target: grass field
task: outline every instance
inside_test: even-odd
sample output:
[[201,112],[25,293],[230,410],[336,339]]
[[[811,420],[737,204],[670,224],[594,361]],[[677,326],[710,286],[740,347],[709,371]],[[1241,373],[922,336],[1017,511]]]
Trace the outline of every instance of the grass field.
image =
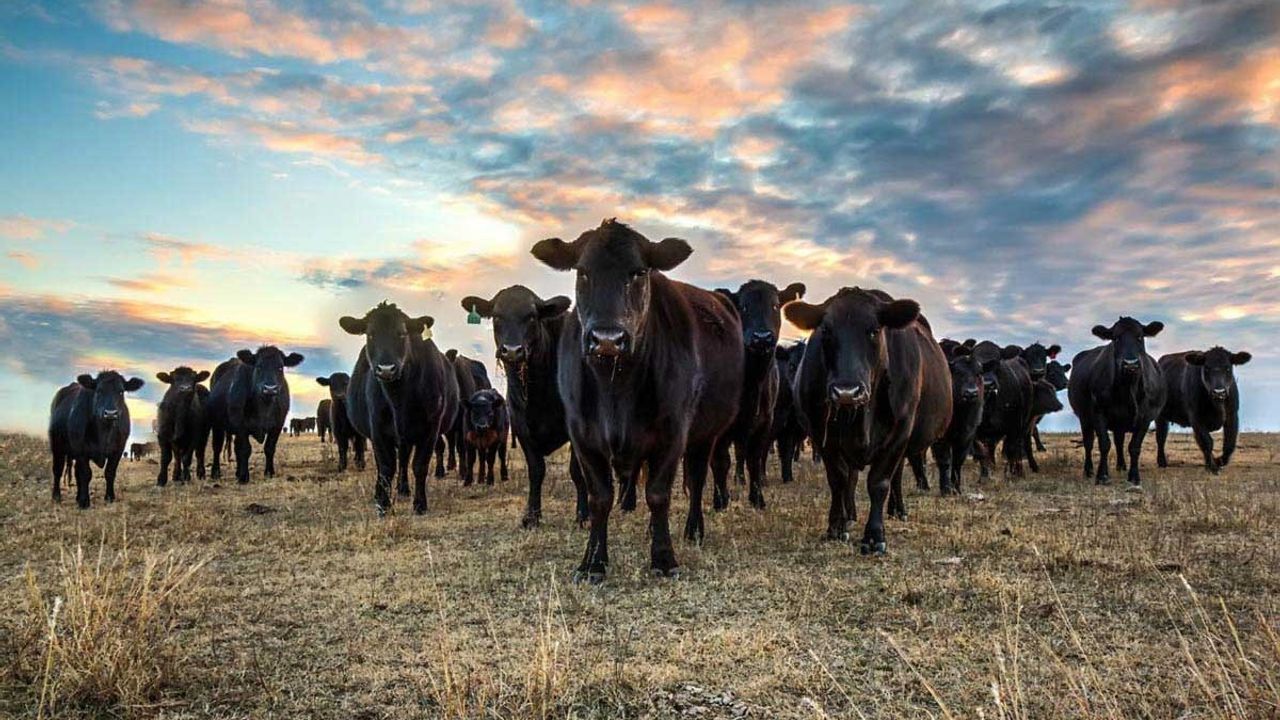
[[[609,582],[598,588],[568,583],[586,538],[572,521],[572,491],[562,456],[553,464],[543,526],[531,532],[517,529],[524,498],[523,463],[515,459],[511,481],[491,488],[461,488],[455,476],[430,484],[430,514],[415,518],[403,501],[382,521],[371,510],[371,473],[338,473],[314,436],[281,443],[281,477],[264,482],[256,455],[252,484],[200,482],[157,489],[154,462],[123,462],[118,502],[108,507],[96,473],[90,511],[51,503],[44,440],[7,434],[0,446],[0,717],[400,718],[405,717],[987,717],[1280,717],[1280,435],[1244,435],[1233,464],[1218,478],[1204,473],[1189,435],[1171,437],[1173,467],[1159,472],[1149,443],[1142,493],[1084,482],[1071,436],[1049,436],[1041,475],[1017,482],[967,480],[966,497],[944,498],[908,491],[909,522],[888,521],[889,556],[866,559],[851,545],[823,542],[828,494],[821,469],[801,461],[796,484],[768,486],[769,510],[754,512],[736,495],[730,511],[708,515],[708,539],[700,549],[676,540],[683,578],[657,581],[647,573],[646,512],[614,518]],[[860,520],[865,520],[865,489],[859,489]]]

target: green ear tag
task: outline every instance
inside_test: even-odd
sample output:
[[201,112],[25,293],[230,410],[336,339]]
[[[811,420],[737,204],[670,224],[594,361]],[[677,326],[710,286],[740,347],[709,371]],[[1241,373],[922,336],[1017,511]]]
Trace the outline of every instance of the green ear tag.
[[477,325],[481,324],[481,317],[473,305],[467,316],[467,324],[473,325]]

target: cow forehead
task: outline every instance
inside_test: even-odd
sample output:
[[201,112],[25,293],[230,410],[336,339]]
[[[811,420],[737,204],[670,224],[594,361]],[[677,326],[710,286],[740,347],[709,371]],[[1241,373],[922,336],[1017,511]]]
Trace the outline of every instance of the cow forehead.
[[530,313],[536,311],[539,299],[533,292],[525,288],[518,286],[501,290],[495,297],[493,307],[493,315],[511,318],[521,318]]
[[284,356],[283,352],[274,346],[266,346],[259,349],[256,354],[258,364],[261,365],[264,361],[268,363],[275,362],[283,364]]
[[1228,367],[1232,366],[1230,352],[1224,348],[1219,346],[1215,346],[1204,353],[1205,360],[1204,365],[1208,367],[1220,367],[1224,366]]
[[96,389],[102,391],[102,390],[113,391],[117,389],[123,389],[124,379],[120,374],[114,371],[101,371],[95,379]]
[[628,229],[624,232],[610,227],[598,229],[584,234],[579,240],[582,244],[582,251],[579,257],[578,267],[596,270],[618,269],[628,271],[634,267],[645,265],[640,243],[645,241],[644,237]]
[[1120,318],[1111,328],[1113,334],[1136,334],[1140,336],[1145,335],[1145,326],[1134,318],[1126,316]]

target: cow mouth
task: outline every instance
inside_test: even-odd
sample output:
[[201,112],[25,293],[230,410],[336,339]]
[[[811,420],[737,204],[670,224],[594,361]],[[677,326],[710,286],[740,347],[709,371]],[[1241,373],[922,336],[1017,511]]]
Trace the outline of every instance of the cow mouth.
[[829,402],[840,408],[856,408],[868,405],[871,395],[864,385],[857,384],[848,386],[840,385],[833,385],[829,392]]
[[1214,389],[1210,391],[1210,393],[1212,399],[1219,402],[1225,401],[1228,397],[1229,391],[1225,389]]
[[1138,374],[1141,368],[1141,360],[1121,360],[1121,372],[1130,376]]
[[280,394],[280,385],[263,385],[260,390],[261,395],[265,398],[273,398]]

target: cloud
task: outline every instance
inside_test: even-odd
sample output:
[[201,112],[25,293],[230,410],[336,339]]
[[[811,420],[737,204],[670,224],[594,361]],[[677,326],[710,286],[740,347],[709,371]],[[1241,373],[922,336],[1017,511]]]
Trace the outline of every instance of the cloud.
[[66,220],[33,218],[23,215],[0,216],[0,238],[11,240],[25,241],[42,239],[48,234],[59,234],[67,232],[76,225],[72,221]]
[[166,273],[145,273],[132,277],[108,277],[104,279],[108,284],[115,288],[137,293],[151,294],[168,292],[173,290],[192,287],[193,284],[190,279],[177,275]]
[[6,257],[22,266],[25,270],[34,270],[41,266],[40,258],[36,255],[28,251],[15,250],[6,253]]

